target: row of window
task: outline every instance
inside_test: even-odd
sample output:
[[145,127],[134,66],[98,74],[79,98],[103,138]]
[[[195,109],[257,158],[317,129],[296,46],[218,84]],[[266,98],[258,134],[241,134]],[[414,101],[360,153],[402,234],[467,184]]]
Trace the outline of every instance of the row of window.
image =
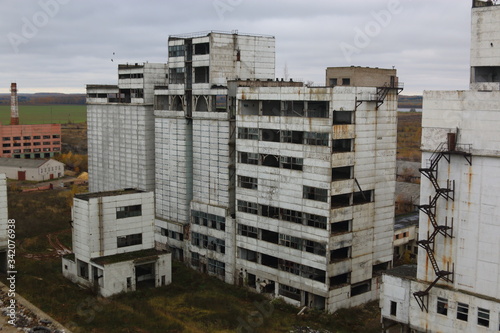
[[[32,140],[47,139],[59,139],[60,137],[60,135],[45,135],[41,136],[32,136],[34,137],[28,136],[23,136],[22,139],[25,140],[29,140],[34,139]],[[3,137],[2,140],[5,141],[9,141],[13,140],[16,141],[21,140],[21,136],[15,136],[13,137]]]
[[[60,141],[48,142],[50,141],[46,141],[42,142],[33,142],[34,147],[35,146],[46,145],[59,145],[60,143]],[[14,144],[8,143],[3,143],[2,146],[5,147],[12,147],[10,146],[16,147],[20,147],[21,145],[21,143],[17,142],[12,143]],[[32,143],[30,142],[23,142],[22,146],[32,146]]]
[[241,224],[238,224],[238,234],[244,236],[252,238],[257,239],[287,247],[323,256],[326,254],[326,245],[317,242],[304,239],[263,229],[261,229]]
[[2,150],[3,154],[19,153],[24,152],[24,153],[39,152],[43,151],[44,152],[51,152],[49,151],[59,152],[61,148],[57,147],[52,148],[54,149],[46,148],[42,148],[44,149],[39,148],[29,149],[22,149],[24,150],[19,149],[9,150],[10,149]]
[[239,212],[242,212],[281,220],[318,228],[325,229],[327,228],[327,217],[313,214],[305,213],[298,211],[260,204],[241,200],[237,200],[237,208]]
[[262,154],[242,152],[238,152],[238,162],[244,164],[259,165],[280,168],[303,171],[303,159],[299,158],[283,156],[276,155]]
[[288,143],[312,145],[323,146],[328,146],[329,138],[329,133],[308,132],[300,131],[265,129],[252,128],[238,127],[238,139],[258,140],[263,141]]
[[142,244],[142,233],[138,233],[140,234],[134,234],[123,236],[117,237],[117,246],[118,248],[136,245]]
[[256,100],[245,100],[240,102],[240,114],[245,115],[279,116],[288,117],[299,117],[322,118],[329,118],[329,101],[291,101],[269,100],[260,101]]
[[[490,326],[490,310],[479,307],[477,309],[477,324],[481,326],[488,327]],[[467,323],[469,316],[469,305],[465,303],[457,302],[457,307],[456,318],[459,320],[466,321]],[[448,299],[439,297],[437,299],[437,310],[436,308],[437,313],[446,316],[448,315],[448,307],[449,309]],[[391,301],[391,316],[392,314],[392,303]],[[499,323],[499,332],[500,330],[500,321]],[[499,317],[500,320],[500,314]]]
[[185,240],[184,239],[184,235],[181,233],[180,233],[170,230],[162,228],[160,228],[161,235],[173,239],[181,241]]
[[172,45],[168,47],[169,55],[169,57],[183,57],[187,51],[188,54],[199,55],[209,54],[210,50],[210,47],[208,42],[204,42],[206,43],[197,43],[192,45],[192,49],[187,49],[186,51],[186,45]]
[[205,226],[214,229],[225,231],[225,217],[212,214],[209,214],[204,212],[192,210],[191,212],[192,222],[194,224]]
[[130,205],[132,206],[117,207],[116,210],[116,219],[129,218],[127,217],[141,216],[142,214],[142,205]]
[[143,73],[129,73],[127,74],[119,74],[119,79],[124,79],[139,78],[143,78]]
[[[208,272],[216,275],[220,277],[224,278],[225,274],[225,263],[214,259],[209,258],[208,261]],[[200,267],[200,257],[199,253],[194,252],[190,252],[191,258],[191,265],[195,267]]]
[[225,254],[225,242],[224,240],[202,234],[195,232],[191,232],[191,244],[197,247],[206,249],[214,251],[220,253]]

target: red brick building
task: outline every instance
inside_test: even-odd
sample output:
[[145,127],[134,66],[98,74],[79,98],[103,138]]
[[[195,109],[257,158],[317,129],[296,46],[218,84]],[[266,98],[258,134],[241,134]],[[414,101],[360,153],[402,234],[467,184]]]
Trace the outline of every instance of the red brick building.
[[0,151],[0,157],[27,158],[50,158],[61,151],[61,124],[18,125],[0,125],[0,140],[2,144],[2,148]]

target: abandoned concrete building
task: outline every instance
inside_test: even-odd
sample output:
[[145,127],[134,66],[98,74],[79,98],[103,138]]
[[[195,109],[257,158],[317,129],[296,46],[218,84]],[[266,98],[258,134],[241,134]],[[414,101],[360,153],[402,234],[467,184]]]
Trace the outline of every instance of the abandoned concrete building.
[[422,176],[419,233],[418,266],[397,268],[383,275],[380,304],[385,329],[393,331],[397,325],[405,332],[498,332],[500,328],[500,177],[500,138],[497,133],[500,122],[500,80],[498,74],[500,67],[500,54],[497,47],[500,42],[500,32],[497,28],[500,21],[500,6],[490,2],[474,0],[472,10],[471,72],[470,91],[424,91],[422,130],[422,173],[427,181]]
[[102,296],[107,297],[117,293],[135,290],[144,286],[162,286],[171,283],[171,253],[155,249],[154,234],[154,211],[153,192],[148,192],[132,189],[94,193],[80,194],[75,196],[72,212],[72,225],[73,253],[63,257],[62,264],[63,275],[74,282],[93,288]]
[[[154,86],[144,86],[146,79],[134,79],[143,95],[140,100],[116,99],[116,94],[126,94],[124,66],[119,66],[119,86],[87,86],[89,109],[89,172],[91,191],[127,187],[155,190],[155,239],[157,248],[168,248],[174,257],[199,270],[218,277],[230,284],[243,284],[260,292],[283,298],[288,302],[333,311],[342,307],[354,306],[377,298],[379,271],[391,267],[393,248],[397,95],[402,89],[394,70],[354,68],[331,74],[350,84],[322,87],[306,87],[303,83],[275,79],[275,37],[217,32],[206,33],[170,36],[168,43],[168,65],[155,64],[157,72],[151,75]],[[368,70],[372,79],[367,86],[355,85],[359,73]],[[142,125],[133,125],[136,120],[139,108],[144,116]],[[136,149],[142,153],[147,148],[150,155],[138,157]],[[118,118],[105,114],[108,110],[116,110]],[[139,72],[151,64],[135,65]],[[133,126],[133,131],[118,125],[124,123]],[[110,152],[111,147],[122,149],[121,153]],[[114,134],[103,133],[109,127]],[[155,178],[150,182],[151,169]]]

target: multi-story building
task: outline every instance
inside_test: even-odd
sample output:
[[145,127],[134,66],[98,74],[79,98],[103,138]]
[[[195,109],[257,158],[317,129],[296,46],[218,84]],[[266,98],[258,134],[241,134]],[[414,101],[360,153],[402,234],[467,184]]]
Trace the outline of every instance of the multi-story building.
[[166,84],[167,64],[143,63],[145,64],[134,64],[118,65],[118,85],[87,85],[87,106],[89,173],[93,176],[89,178],[89,190],[93,192],[113,190],[123,188],[138,188],[146,190],[154,190],[155,173],[154,168],[155,159],[154,138],[153,92],[155,86],[162,86]]
[[132,291],[144,286],[161,286],[171,283],[171,253],[155,250],[154,232],[154,211],[153,192],[145,192],[133,189],[126,190],[81,194],[75,196],[72,212],[72,227],[73,253],[64,257],[62,261],[64,276],[79,284],[90,287],[95,287],[98,292],[105,297],[125,291]]
[[[271,293],[295,304],[312,306],[330,311],[363,303],[377,297],[377,276],[380,270],[390,267],[392,259],[395,176],[397,94],[400,90],[395,70],[368,69],[373,81],[367,86],[354,85],[339,87],[305,87],[302,83],[275,79],[275,37],[215,32],[169,37],[168,81],[154,87],[154,167],[156,248],[169,248],[175,257],[204,272],[215,275],[229,283],[244,284],[261,292]],[[110,154],[108,147],[117,144],[100,131],[114,126],[114,118],[99,114],[112,107],[109,94],[119,93],[115,86],[88,86],[88,101],[93,119],[89,121],[89,155],[96,153],[98,157],[89,157],[89,165],[100,163],[98,167],[89,167],[91,190],[129,187],[143,170],[131,171],[131,176],[113,168],[102,170],[106,166],[128,162],[127,144],[123,144],[123,157]],[[149,104],[122,105],[123,117],[140,107],[149,110]],[[143,167],[149,169],[149,162],[141,161]],[[349,73],[359,76],[356,68]],[[99,142],[91,149],[90,141]]]
[[15,158],[49,158],[61,152],[61,124],[15,125],[0,125],[0,135],[2,142],[2,148],[0,157]]
[[426,180],[422,179],[419,232],[419,251],[417,268],[411,269],[404,267],[384,275],[381,296],[382,317],[385,328],[398,325],[405,331],[426,332],[498,332],[500,328],[500,210],[500,138],[497,133],[500,122],[500,81],[497,74],[500,67],[500,56],[496,49],[500,36],[500,32],[496,28],[500,22],[500,7],[492,2],[474,0],[472,11],[471,74],[470,91],[428,91],[424,93],[422,129],[422,173]]

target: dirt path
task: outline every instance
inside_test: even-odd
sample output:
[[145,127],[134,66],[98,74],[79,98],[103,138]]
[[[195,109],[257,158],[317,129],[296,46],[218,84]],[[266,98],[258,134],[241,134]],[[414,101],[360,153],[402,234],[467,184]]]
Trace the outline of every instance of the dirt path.
[[[44,253],[40,254],[40,253],[35,254],[29,253],[23,253],[21,254],[23,257],[35,260],[40,260],[48,258],[54,258],[61,257],[66,254],[72,253],[71,249],[68,248],[61,243],[58,237],[61,233],[68,232],[65,230],[57,232],[46,234],[46,237],[50,246],[54,251],[50,253]],[[22,252],[25,252],[25,247],[24,249],[22,242],[20,246]]]

